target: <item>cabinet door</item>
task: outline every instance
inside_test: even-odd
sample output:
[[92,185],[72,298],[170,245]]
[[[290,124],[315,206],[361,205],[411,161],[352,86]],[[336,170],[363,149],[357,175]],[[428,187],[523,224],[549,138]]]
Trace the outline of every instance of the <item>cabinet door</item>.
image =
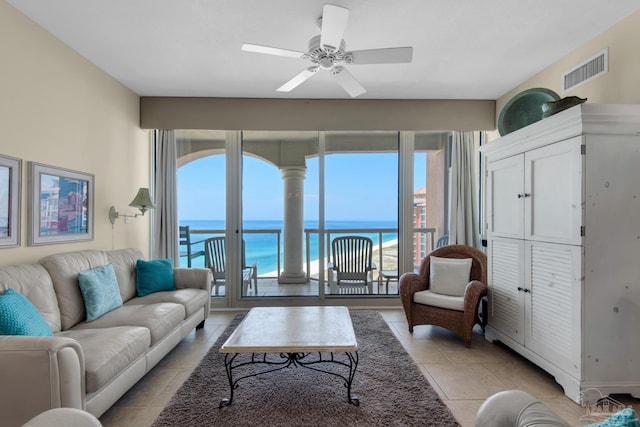
[[580,375],[580,340],[582,281],[581,254],[582,247],[577,246],[528,241],[525,245],[526,258],[525,285],[527,290],[525,300],[525,346],[567,372],[577,377]]
[[527,152],[524,161],[525,174],[524,183],[524,232],[525,239],[531,240],[580,245],[583,207],[582,203],[583,183],[582,171],[583,157],[581,153],[582,136],[570,139]]
[[496,239],[490,238],[488,242],[489,260],[488,278],[489,286],[489,325],[505,334],[520,344],[524,345],[524,283],[524,241],[520,240],[500,238]]
[[488,232],[491,236],[498,237],[523,238],[523,215],[524,162],[524,155],[515,156],[488,163],[487,168],[487,204]]

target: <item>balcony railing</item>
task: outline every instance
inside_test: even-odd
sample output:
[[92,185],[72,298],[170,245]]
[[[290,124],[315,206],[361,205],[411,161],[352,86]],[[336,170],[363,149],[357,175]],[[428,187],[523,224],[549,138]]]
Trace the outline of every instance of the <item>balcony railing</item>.
[[[276,243],[275,242],[277,258],[276,262],[277,268],[277,272],[281,272],[281,239],[282,229],[244,229],[243,234],[270,234],[275,235]],[[190,234],[210,237],[223,236],[225,235],[225,229],[190,229]],[[246,262],[251,265],[251,260],[249,257]],[[259,278],[262,277],[258,275]]]
[[[380,269],[397,270],[397,248],[398,230],[394,228],[358,228],[342,229],[325,229],[325,248],[329,248],[333,238],[343,235],[358,235],[377,236],[376,254],[376,262]],[[281,264],[281,256],[282,248],[281,239],[282,229],[244,229],[243,234],[270,234],[275,236],[276,266],[276,276],[282,271]],[[319,235],[319,229],[315,228],[304,229],[305,239],[305,255],[307,280],[312,279],[312,262],[317,261],[311,259],[311,247],[312,235]],[[425,254],[435,248],[435,228],[414,228],[414,235],[420,235],[420,239],[416,241],[428,242],[428,248],[424,248]],[[225,229],[190,229],[191,234],[199,237],[192,240],[199,240],[203,237],[224,236]],[[394,268],[389,268],[384,264],[385,252],[390,252],[392,247],[396,248],[396,260]],[[250,247],[247,247],[247,263],[252,263]],[[258,274],[259,278],[273,277],[265,274]],[[325,258],[329,257],[328,249],[325,249]],[[395,241],[396,245],[388,245],[388,243]],[[413,248],[418,250],[422,248]],[[318,269],[322,266],[318,265]]]
[[[398,232],[397,228],[357,228],[347,229],[342,228],[338,229],[325,229],[325,257],[330,258],[329,250],[332,239],[339,236],[348,235],[364,235],[368,236],[377,235],[377,239],[373,239],[377,244],[377,252],[375,248],[374,251],[378,253],[375,261],[379,269],[394,270],[398,270],[397,261],[397,248]],[[311,278],[311,260],[309,255],[311,247],[311,235],[315,234],[319,235],[319,229],[316,228],[312,229],[305,229],[306,264],[307,280]],[[384,262],[385,254],[385,243],[395,242],[396,259],[395,265],[390,267],[386,266]],[[435,236],[436,228],[414,228],[414,234],[421,234],[428,235],[430,244],[430,248],[434,248]],[[383,240],[384,235],[389,235],[393,235],[391,239]]]

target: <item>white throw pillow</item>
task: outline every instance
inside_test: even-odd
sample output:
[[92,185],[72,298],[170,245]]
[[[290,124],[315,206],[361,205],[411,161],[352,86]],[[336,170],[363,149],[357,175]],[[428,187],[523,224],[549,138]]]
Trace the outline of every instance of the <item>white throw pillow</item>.
[[464,292],[469,280],[470,271],[472,263],[472,258],[459,259],[455,258],[445,258],[430,256],[430,290],[435,293],[453,296],[464,296]]

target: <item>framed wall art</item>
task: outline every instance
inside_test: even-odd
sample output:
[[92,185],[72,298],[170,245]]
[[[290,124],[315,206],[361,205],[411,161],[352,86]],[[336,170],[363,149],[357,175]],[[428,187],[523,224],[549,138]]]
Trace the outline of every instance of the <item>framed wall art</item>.
[[16,158],[0,155],[0,248],[15,247],[20,245],[20,236],[21,174],[21,169],[22,161]]
[[29,185],[30,191],[29,210],[29,245],[39,245],[93,240],[94,231],[94,176],[90,174],[29,162]]

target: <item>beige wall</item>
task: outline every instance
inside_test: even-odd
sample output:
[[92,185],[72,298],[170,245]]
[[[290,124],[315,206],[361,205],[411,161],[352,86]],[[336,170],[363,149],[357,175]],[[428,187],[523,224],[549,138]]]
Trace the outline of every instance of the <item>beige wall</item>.
[[[560,60],[498,99],[496,103],[496,120],[505,103],[518,93],[529,88],[542,87],[555,91],[560,97],[575,96],[588,99],[588,103],[640,103],[640,12],[636,12],[609,29],[583,45]],[[569,70],[600,52],[608,47],[609,63],[609,72],[566,92],[562,92],[562,76]],[[492,136],[499,137],[496,131]]]
[[[127,206],[139,187],[149,185],[149,153],[148,132],[139,129],[139,97],[29,20],[5,2],[0,2],[0,154],[22,159],[21,247],[0,249],[0,264],[30,263],[50,253],[86,249],[106,249],[126,247],[138,247],[148,256],[149,227],[148,216],[136,219],[125,225],[120,218],[113,228],[108,219],[109,206],[114,203],[121,211],[134,212]],[[27,247],[28,160],[93,174],[95,175],[95,228],[94,241]]]

